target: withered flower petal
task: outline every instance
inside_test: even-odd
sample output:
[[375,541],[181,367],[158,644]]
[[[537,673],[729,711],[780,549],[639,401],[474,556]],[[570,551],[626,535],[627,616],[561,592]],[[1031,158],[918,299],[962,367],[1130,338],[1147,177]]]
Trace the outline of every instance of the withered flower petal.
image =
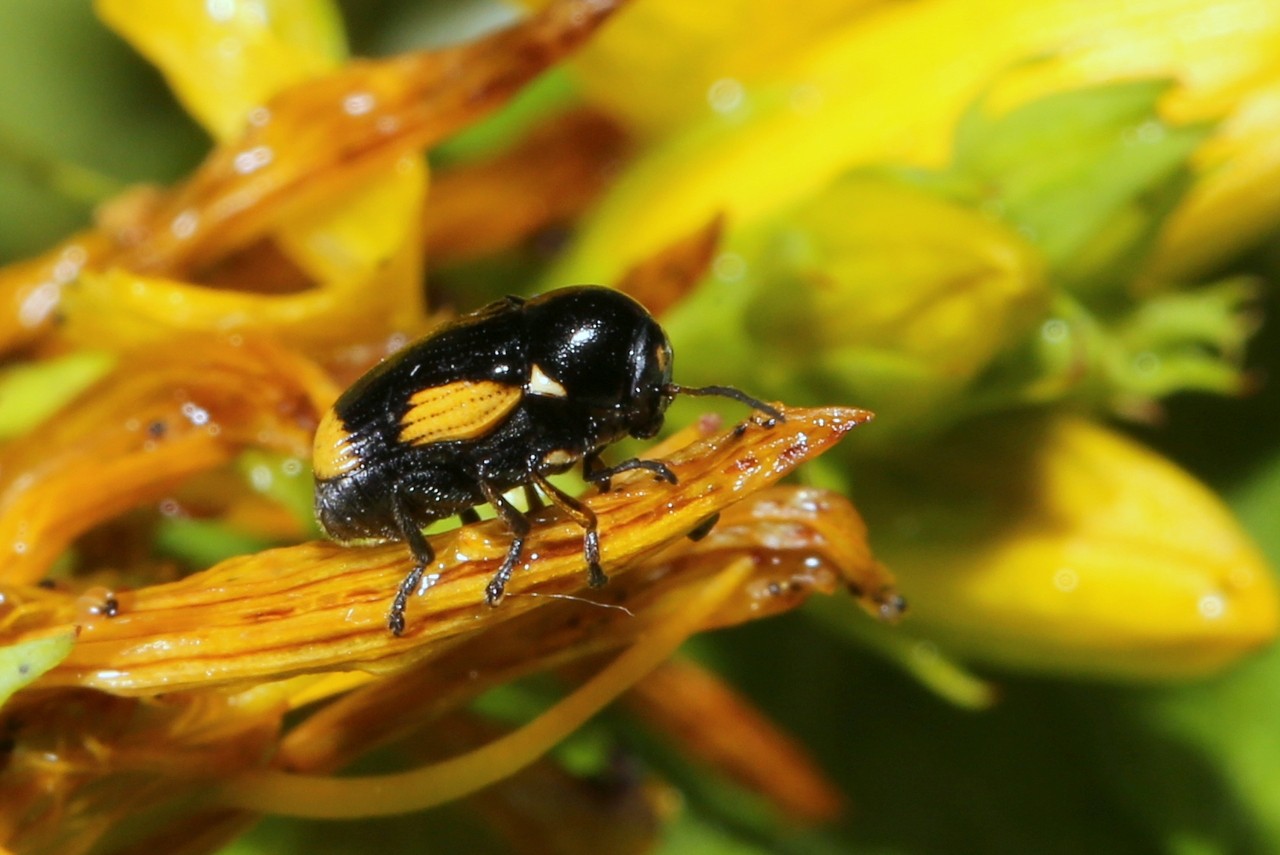
[[[621,0],[559,0],[525,21],[466,45],[347,64],[331,75],[297,84],[266,104],[266,120],[216,148],[185,184],[156,195],[111,229],[87,230],[31,261],[7,269],[0,277],[0,352],[9,351],[42,335],[59,304],[63,289],[83,272],[116,268],[153,277],[190,277],[321,208],[324,202],[349,191],[458,130],[505,102],[521,87],[585,40],[618,6]],[[246,171],[242,154],[257,150],[271,151],[269,161]],[[238,316],[253,319],[253,301]],[[358,109],[348,109],[352,96],[359,96]]]
[[659,667],[634,686],[626,697],[627,706],[646,722],[657,727],[688,756],[701,761],[779,806],[789,817],[804,823],[817,823],[833,820],[843,807],[843,796],[796,741],[763,716],[750,702],[713,673],[689,661],[673,660]]
[[[407,671],[357,688],[313,714],[283,738],[276,761],[281,768],[303,771],[335,770],[363,753],[428,728],[440,713],[459,706],[486,690],[519,677],[598,656],[630,641],[638,627],[634,616],[660,599],[676,600],[736,559],[749,555],[756,563],[755,574],[710,619],[721,626],[762,618],[793,608],[814,592],[831,593],[852,585],[866,591],[870,607],[892,593],[892,579],[872,558],[866,544],[866,530],[852,505],[840,495],[810,488],[774,486],[727,507],[712,534],[695,543],[680,538],[639,567],[616,576],[590,600],[538,597],[541,607],[468,636]],[[294,702],[324,688],[315,684],[294,694]],[[503,606],[521,598],[517,591]],[[334,691],[349,689],[339,680]]]
[[246,339],[237,344],[226,340],[188,341],[140,351],[72,402],[46,425],[0,449],[0,583],[36,583],[72,540],[96,524],[145,501],[156,500],[191,475],[218,467],[246,446],[274,449],[306,459],[315,418],[337,393],[322,371],[303,357],[266,342]]
[[[483,588],[505,552],[507,535],[495,521],[447,532],[434,538],[439,582],[427,595],[412,599],[405,636],[393,637],[384,628],[389,596],[408,570],[408,554],[401,543],[359,548],[313,542],[237,558],[174,583],[118,594],[119,615],[82,620],[80,640],[70,657],[41,681],[43,686],[82,685],[125,694],[235,684],[334,668],[362,668],[383,673],[438,654],[449,646],[536,608],[546,600],[528,596],[571,593],[583,588],[581,530],[571,522],[547,512],[527,545],[525,566],[518,569],[511,596],[500,609],[484,605]],[[601,521],[603,565],[625,581],[636,568],[636,561],[697,527],[700,522],[750,493],[772,483],[870,417],[866,411],[846,408],[788,410],[786,421],[770,427],[749,423],[689,446],[666,461],[680,480],[675,486],[657,484],[644,472],[620,479],[612,492],[585,500]],[[881,602],[888,584],[877,565],[857,569],[862,577],[850,584]],[[69,606],[46,618],[50,624],[75,620]]]
[[[427,255],[435,265],[444,265],[464,261],[504,249],[583,212],[605,188],[613,170],[626,151],[626,140],[620,128],[599,112],[584,107],[553,118],[496,155],[443,168],[433,173],[430,200],[424,211],[423,229]],[[660,314],[659,308],[645,304],[653,313]]]

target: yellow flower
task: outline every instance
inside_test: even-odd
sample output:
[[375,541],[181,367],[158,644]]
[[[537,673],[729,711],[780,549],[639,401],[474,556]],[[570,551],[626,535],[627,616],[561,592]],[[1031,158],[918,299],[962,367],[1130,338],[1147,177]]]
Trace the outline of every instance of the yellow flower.
[[1202,677],[1275,639],[1280,611],[1275,582],[1265,561],[1218,498],[1177,467],[1121,435],[1074,416],[986,420],[893,467],[858,474],[878,553],[897,571],[913,609],[909,631],[942,643],[943,649],[977,662],[1045,673],[1133,680]]
[[[1145,417],[1174,389],[1239,392],[1248,385],[1239,365],[1242,343],[1253,328],[1251,287],[1238,281],[1190,291],[1188,277],[1245,246],[1280,219],[1280,160],[1271,153],[1280,62],[1280,6],[1261,0],[1179,0],[1158,4],[1104,0],[941,0],[857,7],[809,43],[773,41],[779,58],[768,73],[741,61],[729,46],[698,51],[725,74],[709,110],[642,116],[662,87],[705,98],[707,72],[698,64],[686,83],[646,72],[624,81],[621,68],[645,68],[637,33],[658,17],[671,24],[661,53],[678,54],[710,41],[699,23],[754,7],[746,0],[721,0],[681,13],[676,2],[653,0],[645,16],[620,16],[612,33],[575,60],[585,93],[654,138],[583,225],[548,281],[603,278],[720,215],[726,224],[725,248],[706,283],[671,311],[670,328],[687,372],[733,366],[742,382],[775,395],[859,401],[880,413],[875,430],[844,453],[846,470],[832,476],[858,496],[886,557],[908,586],[917,631],[975,659],[1042,671],[1151,679],[1209,673],[1276,635],[1277,595],[1263,561],[1212,495],[1159,458],[1078,418],[1047,422],[990,414],[1063,400]],[[776,18],[804,13],[775,6]],[[952,424],[959,432],[923,439]]]
[[290,86],[333,70],[346,58],[345,37],[339,12],[331,0],[258,0],[254,2],[166,2],[162,0],[97,0],[94,8],[101,19],[129,41],[165,74],[170,87],[189,112],[219,140],[231,139],[241,131],[253,110],[262,109],[273,96]]
[[[1040,255],[1018,235],[982,214],[929,192],[887,178],[857,175],[848,177],[760,230],[732,244],[728,250],[740,265],[707,284],[669,314],[666,325],[678,342],[683,375],[710,383],[727,370],[739,372],[734,381],[781,398],[816,400],[833,397],[863,402],[879,414],[875,431],[863,441],[891,441],[902,432],[932,431],[963,411],[963,393],[997,356],[1025,337],[1047,308],[1051,297]],[[724,358],[737,340],[741,359]]]
[[[1183,279],[1261,236],[1280,211],[1280,196],[1258,190],[1277,183],[1280,161],[1269,142],[1276,135],[1280,86],[1280,7],[1268,0],[1176,0],[1158,4],[1119,0],[1050,0],[1031,4],[1007,0],[923,0],[885,5],[851,17],[811,45],[789,44],[768,81],[746,87],[724,113],[675,133],[630,169],[579,237],[575,250],[558,272],[569,280],[608,277],[723,211],[735,226],[745,225],[810,195],[852,166],[887,161],[935,168],[945,161],[955,123],[971,103],[985,92],[999,112],[1057,91],[1136,78],[1165,78],[1177,83],[1162,103],[1164,117],[1174,123],[1224,120],[1220,133],[1197,157],[1198,177],[1189,200],[1177,213],[1151,268],[1163,279]],[[648,105],[681,85],[667,76],[638,74],[621,81],[615,69],[646,68],[640,55],[654,43],[626,30],[660,17],[672,25],[661,37],[664,55],[697,56],[707,36],[700,24],[753,6],[745,0],[710,2],[683,18],[673,9],[690,5],[676,0],[655,0],[646,16],[620,16],[612,32],[578,61],[584,82],[602,74],[608,86],[583,85],[598,102],[626,114],[626,104]],[[781,4],[756,27],[766,33],[799,10]],[[688,85],[702,90],[704,75],[693,74]],[[728,48],[709,53],[723,58]]]
[[[585,598],[582,527],[553,508],[530,509],[525,559],[500,609],[485,604],[481,590],[510,545],[508,528],[493,519],[431,533],[440,582],[415,594],[404,634],[387,631],[387,607],[410,565],[403,543],[353,546],[311,541],[291,511],[311,512],[311,493],[296,503],[316,425],[344,381],[378,359],[390,335],[426,326],[421,283],[425,147],[482,116],[593,32],[612,9],[598,0],[561,0],[545,13],[465,45],[331,68],[341,54],[328,5],[282,0],[135,5],[104,0],[101,7],[153,59],[219,141],[185,184],[119,199],[100,225],[1,278],[0,348],[32,341],[31,364],[6,379],[0,394],[38,396],[56,381],[57,410],[9,419],[0,465],[0,850],[64,851],[106,846],[217,848],[265,811],[332,818],[398,814],[466,796],[520,771],[664,660],[692,633],[780,613],[815,592],[852,594],[876,615],[895,617],[902,607],[890,577],[865,546],[865,529],[849,501],[828,491],[772,484],[872,417],[862,408],[789,408],[732,427],[701,418],[652,451],[670,468],[670,482],[643,471],[620,473],[607,492],[584,496],[585,514],[598,522],[610,586]],[[483,692],[544,671],[589,667],[616,651],[618,657],[527,724],[471,753],[449,740],[450,760],[365,780],[331,773],[394,741],[420,748],[461,724],[481,738],[468,704]],[[704,683],[701,725],[733,717],[737,736],[707,756],[792,814],[814,822],[839,809],[833,786],[761,718],[747,722],[730,692],[708,692]],[[112,352],[59,364],[39,361],[79,346]],[[652,719],[684,699],[659,689],[649,695]],[[657,288],[681,277],[658,261],[644,278]],[[486,794],[502,807],[522,801],[516,789]],[[214,541],[218,558],[203,556],[192,534]],[[634,825],[642,841],[657,833],[651,821]],[[743,737],[764,741],[765,753],[740,745]]]
[[[622,10],[615,21],[570,63],[588,100],[602,105],[646,137],[659,137],[686,123],[738,106],[749,88],[770,83],[794,56],[822,40],[834,30],[874,13],[885,0],[811,0],[800,6],[781,4],[773,0],[716,0],[696,3],[642,0]],[[546,3],[524,0],[522,5],[537,8]]]

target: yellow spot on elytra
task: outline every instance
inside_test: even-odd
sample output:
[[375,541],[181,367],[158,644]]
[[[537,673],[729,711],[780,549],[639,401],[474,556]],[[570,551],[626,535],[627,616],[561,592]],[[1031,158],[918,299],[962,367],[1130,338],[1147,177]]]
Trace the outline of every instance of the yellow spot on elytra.
[[415,446],[438,442],[474,439],[487,434],[519,404],[523,393],[519,387],[491,381],[475,381],[465,380],[423,389],[409,398],[410,408],[401,420],[400,440]]
[[342,421],[333,410],[328,410],[322,418],[317,428],[313,445],[313,470],[316,477],[321,480],[326,480],[346,474],[359,466],[360,460],[352,445],[352,438]]

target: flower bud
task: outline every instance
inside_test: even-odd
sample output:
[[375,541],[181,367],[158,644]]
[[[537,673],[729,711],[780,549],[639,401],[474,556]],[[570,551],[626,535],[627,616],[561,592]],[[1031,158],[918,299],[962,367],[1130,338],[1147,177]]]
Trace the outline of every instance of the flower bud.
[[858,492],[876,540],[877,553],[894,569],[912,606],[911,631],[938,641],[948,652],[978,662],[1029,672],[1121,680],[1149,681],[1198,677],[1221,670],[1276,637],[1279,610],[1275,582],[1261,555],[1216,496],[1177,467],[1118,434],[1071,415],[1045,419],[1015,419],[977,425],[892,474],[858,480]]
[[1160,120],[1157,102],[1172,89],[1169,80],[1144,80],[1110,83],[1051,93],[1003,113],[992,112],[984,98],[968,111],[958,126],[949,181],[969,186],[972,200],[1014,226],[1043,252],[1055,283],[1087,298],[1119,296],[1146,255],[1166,214],[1190,181],[1189,158],[1208,134],[1208,125],[1172,126]]
[[763,230],[744,237],[735,248],[746,265],[741,282],[713,282],[668,318],[668,328],[681,347],[682,371],[698,378],[704,364],[722,372],[730,337],[743,338],[752,355],[738,362],[750,375],[736,380],[771,397],[857,401],[881,414],[875,433],[885,439],[906,426],[919,433],[946,422],[958,411],[958,398],[995,357],[1026,336],[1046,310],[1050,298],[1038,252],[1010,230],[977,212],[920,189],[883,177],[851,175]]

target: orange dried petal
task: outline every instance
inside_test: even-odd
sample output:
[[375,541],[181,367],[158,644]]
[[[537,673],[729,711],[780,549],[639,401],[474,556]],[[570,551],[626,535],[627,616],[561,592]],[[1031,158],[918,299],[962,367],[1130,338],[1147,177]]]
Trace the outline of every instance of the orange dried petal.
[[709,765],[745,787],[764,796],[795,820],[811,824],[835,820],[844,803],[836,784],[828,779],[800,745],[766,718],[748,700],[714,674],[690,661],[673,660],[659,667],[632,688],[624,700],[648,725],[661,729],[666,738],[675,742],[683,754]]
[[[519,594],[568,594],[584,587],[581,529],[548,510],[527,544],[525,567],[518,568],[509,599],[498,609],[484,605],[483,589],[506,550],[508,537],[494,521],[438,535],[433,541],[441,580],[426,596],[412,598],[405,636],[392,637],[385,625],[389,597],[409,569],[410,557],[402,544],[355,548],[317,542],[236,558],[180,581],[121,595],[118,617],[85,619],[75,651],[39,685],[84,685],[124,694],[275,679],[315,670],[361,668],[376,671],[396,670],[537,608],[549,600]],[[696,527],[702,520],[780,478],[870,417],[865,411],[845,408],[790,410],[786,421],[771,427],[748,424],[685,448],[666,462],[681,480],[675,486],[656,483],[645,472],[619,478],[614,491],[585,500],[600,520],[603,564],[620,578],[609,588],[621,595],[635,561]],[[755,601],[736,609],[759,609]]]
[[[617,8],[617,0],[561,0],[525,22],[470,43],[441,50],[410,53],[383,60],[351,62],[332,75],[292,87],[267,104],[264,116],[235,141],[217,148],[188,181],[136,226],[143,239],[120,256],[120,265],[139,272],[162,271],[175,276],[194,271],[248,242],[341,188],[355,187],[373,171],[445,138],[507,100],[518,89],[585,40]],[[261,167],[244,169],[245,155],[265,151]]]
[[[112,227],[81,233],[40,257],[0,273],[0,352],[7,352],[42,335],[60,301],[63,287],[85,271],[122,270],[159,279],[188,278],[316,213],[331,210],[336,201],[374,180],[387,181],[387,171],[501,105],[529,81],[585,41],[623,0],[560,0],[530,19],[469,44],[372,61],[351,62],[330,76],[302,83],[275,97],[243,135],[216,148],[186,183],[123,211]],[[386,315],[404,324],[406,307],[418,305],[402,288],[390,292],[367,279],[323,284],[359,288],[364,301],[386,300]],[[294,311],[339,313],[351,303],[321,300],[319,307],[304,303]],[[251,300],[230,308],[246,319],[266,310],[266,304]],[[197,292],[173,290],[196,307],[201,304]],[[288,314],[292,295],[281,296],[286,308],[267,310]],[[399,274],[394,280],[402,285],[413,277]],[[402,227],[416,234],[416,219]],[[320,255],[304,258],[321,265]],[[415,239],[401,244],[419,246]]]
[[724,217],[716,216],[705,226],[678,240],[654,255],[632,266],[618,282],[618,289],[640,301],[655,315],[660,316],[690,293],[707,273],[718,249],[724,230]]
[[[779,486],[766,489],[727,508],[713,533],[696,544],[681,538],[641,566],[615,577],[605,589],[591,593],[592,601],[539,598],[541,607],[472,635],[406,673],[362,687],[326,706],[290,732],[281,743],[278,759],[281,767],[303,771],[325,771],[338,768],[369,750],[426,727],[442,712],[459,706],[489,688],[573,660],[594,656],[628,642],[638,627],[634,615],[654,599],[653,589],[674,599],[739,558],[749,555],[756,563],[756,571],[737,596],[721,607],[714,619],[718,625],[760,619],[796,606],[815,590],[829,593],[850,582],[865,590],[887,590],[893,582],[870,557],[859,517],[845,498],[815,489]],[[521,599],[519,593],[510,595],[502,608]]]
[[310,433],[317,414],[337,393],[318,368],[296,355],[262,342],[189,341],[138,353],[67,406],[44,427],[0,448],[0,580],[9,583],[35,583],[73,539],[98,523],[140,503],[158,499],[190,475],[223,465],[245,446],[267,447],[306,459],[310,451]]
[[462,261],[508,248],[548,227],[566,221],[585,210],[604,188],[627,145],[620,128],[596,111],[581,109],[558,116],[494,157],[441,170],[434,175],[431,196],[424,213],[423,230],[428,256],[436,265]]

